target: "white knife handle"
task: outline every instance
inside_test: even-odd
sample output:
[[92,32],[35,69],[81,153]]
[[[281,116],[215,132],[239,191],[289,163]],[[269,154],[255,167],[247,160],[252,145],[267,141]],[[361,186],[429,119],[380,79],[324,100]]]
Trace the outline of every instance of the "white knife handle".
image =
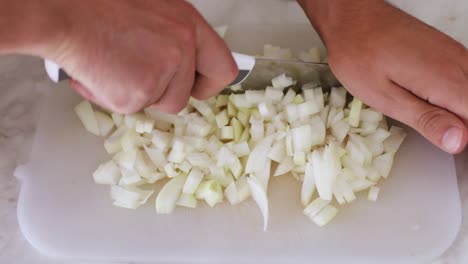
[[[233,52],[232,55],[239,69],[239,73],[236,79],[232,82],[231,86],[240,83],[246,79],[252,70],[256,62],[255,57],[243,54]],[[57,83],[64,80],[71,78],[63,71],[59,65],[54,62],[49,60],[45,60],[45,68],[48,75],[51,80]]]
[[232,55],[238,67],[239,71],[239,73],[235,80],[228,86],[231,86],[236,85],[242,83],[250,74],[255,65],[256,61],[255,57],[243,54],[233,52]]

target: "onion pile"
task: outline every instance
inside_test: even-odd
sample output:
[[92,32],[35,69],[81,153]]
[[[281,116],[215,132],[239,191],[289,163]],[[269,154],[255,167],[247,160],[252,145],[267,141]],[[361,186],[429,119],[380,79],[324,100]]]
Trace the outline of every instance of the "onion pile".
[[[95,183],[109,185],[113,205],[134,210],[148,202],[155,192],[152,187],[161,180],[166,182],[155,198],[155,206],[157,214],[171,214],[177,206],[196,208],[202,200],[211,207],[226,200],[232,205],[239,204],[252,197],[258,205],[263,216],[265,231],[268,223],[268,188],[270,177],[292,177],[302,182],[300,201],[304,208],[303,213],[319,226],[327,225],[338,213],[338,207],[355,201],[357,192],[368,190],[368,200],[377,201],[380,189],[378,183],[389,176],[396,153],[406,135],[403,129],[395,126],[389,127],[385,117],[380,113],[366,106],[358,99],[347,100],[347,91],[342,87],[334,87],[328,92],[311,84],[304,84],[299,94],[289,87],[295,86],[295,80],[283,74],[273,79],[271,85],[262,90],[247,90],[240,94],[220,95],[205,101],[190,99],[189,105],[177,115],[169,115],[149,108],[137,114],[123,115],[116,113],[107,113],[94,107],[85,100],[75,107],[75,111],[87,131],[98,136],[106,137],[104,147],[112,158],[98,167],[93,176]],[[305,59],[317,59],[315,49],[301,55]],[[265,46],[271,54],[273,46]]]

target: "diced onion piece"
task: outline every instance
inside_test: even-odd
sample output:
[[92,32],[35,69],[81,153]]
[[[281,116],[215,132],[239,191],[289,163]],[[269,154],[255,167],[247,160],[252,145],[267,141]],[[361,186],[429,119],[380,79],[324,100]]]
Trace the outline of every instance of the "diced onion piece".
[[312,218],[312,220],[317,226],[322,227],[328,224],[334,218],[335,218],[338,212],[338,209],[335,207],[331,205],[328,205],[320,211],[317,215]]
[[151,133],[153,129],[155,121],[150,119],[148,119],[144,118],[146,119],[136,120],[135,127],[136,132],[141,133]]
[[176,168],[185,173],[189,173],[190,172],[192,168],[191,164],[186,161],[183,161],[182,163],[176,166]]
[[229,118],[226,110],[224,110],[220,112],[216,115],[216,121],[218,128],[221,128],[225,126],[229,123]]
[[264,165],[267,161],[269,152],[274,138],[273,136],[268,136],[258,143],[252,151],[247,162],[245,169],[245,173],[250,174],[250,173],[254,173],[262,170],[264,166]]
[[115,125],[115,126],[120,127],[123,123],[123,118],[124,118],[122,114],[116,113],[115,112],[111,114],[111,117]]
[[294,154],[293,158],[295,165],[301,166],[306,164],[306,156],[305,152],[301,152],[303,151],[294,153]]
[[145,146],[144,148],[147,154],[155,166],[160,168],[166,166],[166,165],[168,162],[164,153],[161,149],[156,148],[152,148],[148,147]]
[[85,100],[78,104],[74,109],[75,112],[78,117],[87,131],[95,135],[100,136],[101,132],[99,126],[97,118],[93,109],[91,103]]
[[203,173],[199,170],[195,168],[191,170],[191,171],[188,175],[188,176],[183,188],[183,193],[190,194],[194,194],[204,177]]
[[235,84],[237,85],[230,86],[230,89],[235,92],[243,91],[243,87],[242,84]]
[[95,116],[97,120],[101,136],[106,136],[111,132],[114,127],[114,122],[110,116],[102,112],[98,111],[96,111],[95,114]]
[[245,127],[248,126],[250,118],[250,110],[246,112],[238,112],[237,117],[237,118],[241,124]]
[[309,217],[311,220],[323,210],[326,206],[330,204],[330,201],[324,200],[320,198],[318,198],[313,201],[303,210],[303,214]]
[[311,163],[307,163],[305,167],[305,171],[301,192],[301,202],[303,206],[307,206],[310,202],[314,193],[315,189],[315,180],[314,178],[312,165]]
[[318,87],[313,89],[314,93],[314,98],[318,105],[320,110],[323,110],[325,106],[324,101],[324,96],[322,87]]
[[124,127],[120,127],[115,131],[105,140],[104,144],[104,148],[105,148],[107,153],[110,154],[114,154],[122,150],[121,138],[125,133],[127,129]]
[[376,111],[370,108],[366,108],[368,109],[362,109],[361,112],[360,117],[361,121],[366,122],[375,123],[379,123],[383,118],[383,114]]
[[267,231],[268,219],[269,210],[267,194],[265,189],[263,189],[261,183],[254,177],[248,177],[247,180],[252,196],[254,200],[257,204],[258,205],[263,216],[264,224],[264,231]]
[[285,157],[281,163],[277,166],[275,172],[274,171],[274,176],[279,176],[284,175],[292,170],[293,170],[294,166],[295,166],[293,158],[289,157]]
[[342,120],[336,123],[331,126],[331,132],[332,134],[340,143],[343,142],[347,135],[350,129],[350,127],[349,123],[344,120]]
[[178,138],[175,138],[172,145],[172,149],[169,154],[168,157],[168,161],[170,162],[179,163],[183,162],[184,159],[186,154],[184,151],[185,144],[183,140]]
[[261,94],[249,93],[250,97],[250,100],[247,99],[247,95],[246,93],[244,94],[231,94],[230,99],[231,103],[232,101],[232,106],[235,107],[234,109],[231,109],[231,111],[235,110],[236,111],[230,114],[229,113],[229,104],[228,107],[228,113],[230,117],[238,115],[237,114],[237,109],[236,108],[248,108],[252,107],[255,103],[255,100],[261,100],[255,97],[257,96],[261,96]]
[[375,186],[373,186],[369,188],[368,196],[368,200],[371,201],[372,201],[376,202],[378,198],[380,190],[380,188]]
[[292,103],[296,95],[296,93],[293,89],[289,89],[283,98],[281,102],[282,105],[287,105]]
[[[229,100],[229,96],[227,95],[218,95],[216,98],[216,102],[215,107],[218,108],[223,107],[228,105]],[[231,88],[232,90],[232,87]]]
[[144,181],[137,172],[133,170],[130,170],[123,168],[121,170],[122,177],[119,182],[119,185],[122,186],[137,186],[141,185],[145,183]]
[[187,175],[183,174],[173,178],[165,184],[157,196],[156,201],[156,212],[159,214],[171,214],[174,210],[183,188]]
[[231,149],[237,157],[241,157],[248,156],[250,153],[250,148],[247,142],[243,141],[242,143],[234,144],[231,148]]
[[206,102],[191,98],[189,102],[193,107],[209,121],[213,121],[215,118],[214,112],[213,111],[209,105]]
[[382,177],[387,178],[389,178],[388,177],[393,166],[394,157],[394,153],[390,152],[389,152],[375,158],[373,162],[373,165],[377,170]]
[[284,95],[282,90],[275,89],[274,87],[270,86],[268,86],[265,90],[265,99],[274,103],[277,103],[281,101]]
[[224,196],[222,188],[218,181],[210,180],[208,181],[204,181],[201,183],[196,191],[195,195],[196,195],[197,199],[204,199],[207,203],[209,205],[212,207],[216,205],[218,203],[222,202]]
[[287,106],[286,104],[285,114],[286,112],[286,117],[288,122],[291,123],[295,122],[299,117],[298,106],[295,104],[288,104]]
[[364,179],[357,179],[349,181],[349,183],[354,192],[359,192],[367,189],[374,185],[375,185],[375,183],[371,181]]
[[250,176],[254,175],[255,177],[262,186],[266,191],[268,188],[270,178],[271,174],[271,160],[269,159],[268,158],[265,164],[264,163],[263,169],[255,173],[252,173]]
[[401,128],[394,126],[393,125],[390,129],[390,135],[383,143],[385,151],[385,152],[392,153],[396,153],[399,148],[406,137],[406,135],[405,131]]
[[193,194],[188,194],[182,193],[178,199],[176,203],[176,205],[185,207],[190,208],[196,208],[197,206],[197,200]]
[[273,88],[280,90],[282,90],[286,88],[295,84],[295,83],[291,77],[286,76],[286,74],[282,74],[272,79],[272,84]]
[[252,140],[257,141],[261,140],[264,136],[264,123],[262,119],[257,119],[253,116],[251,116],[250,121],[251,126],[250,129],[250,135],[252,139]]
[[129,170],[133,170],[137,156],[137,149],[132,149],[127,151],[121,152],[120,158],[118,161],[119,166],[125,168]]
[[157,130],[154,130],[152,133],[153,137],[152,138],[152,142],[156,148],[161,149],[159,150],[165,151],[168,149],[171,144],[172,140],[172,135],[168,133]]
[[258,107],[259,111],[262,117],[267,120],[270,120],[277,114],[276,111],[275,107],[271,104],[267,102],[263,102],[258,105]]
[[149,184],[153,184],[167,177],[166,174],[159,172],[153,172],[146,178],[146,182]]
[[209,155],[205,153],[191,153],[186,156],[187,161],[194,167],[205,168],[209,167],[213,162]]
[[281,163],[286,157],[286,150],[285,141],[283,140],[277,140],[273,145],[268,154],[268,158],[276,162]]
[[118,184],[119,181],[121,176],[120,170],[116,163],[115,162],[111,160],[99,166],[95,172],[93,174],[93,178],[95,183],[98,184],[103,184],[114,185]]
[[229,186],[225,189],[224,194],[224,195],[227,199],[231,205],[233,205],[237,204],[239,200],[238,193],[235,182],[234,181],[229,184]]
[[[251,106],[261,104],[259,103],[265,102],[265,91],[263,90],[246,90],[245,93],[245,99]],[[248,106],[243,106],[246,107],[250,107]],[[236,105],[237,106],[239,107],[240,106]]]
[[320,112],[320,111],[317,104],[314,100],[310,100],[298,105],[297,110],[299,117],[303,119],[307,118],[310,116]]
[[284,49],[277,46],[273,46],[268,44],[266,45],[264,45],[264,58],[273,59],[289,60],[292,59],[292,53],[290,49]]
[[313,168],[313,172],[318,193],[320,197],[325,200],[332,200],[333,188],[337,177],[341,171],[341,161],[335,144],[331,144],[326,146],[323,152],[317,150],[312,153],[311,160]]
[[230,125],[233,129],[234,136],[234,140],[235,142],[239,142],[243,132],[243,127],[241,123],[238,119],[234,117],[234,118],[231,119]]
[[232,102],[230,101],[228,104],[227,110],[229,117],[233,117],[237,116],[238,112],[236,108]]
[[234,139],[234,130],[232,126],[225,126],[221,128],[220,138],[223,140],[230,140]]
[[320,63],[321,61],[320,51],[317,47],[313,47],[315,48],[311,48],[308,52],[300,52],[298,56],[301,61],[315,63]]
[[357,98],[355,96],[352,102],[349,116],[348,121],[349,119],[349,124],[353,127],[358,127],[360,123],[361,119],[361,113],[363,105],[362,101],[361,101]]
[[344,87],[333,87],[330,94],[329,104],[333,107],[338,108],[344,108],[346,103],[346,98],[347,92]]
[[173,163],[169,163],[164,166],[164,170],[168,177],[170,178],[174,178],[180,175],[180,173],[175,167]]
[[135,187],[124,187],[113,185],[111,188],[111,197],[115,206],[121,207],[129,209],[135,209],[146,203],[149,198],[155,191],[146,191],[139,189]]
[[299,105],[303,103],[304,103],[304,98],[301,96],[303,95],[297,94],[294,99],[293,102],[293,104]]

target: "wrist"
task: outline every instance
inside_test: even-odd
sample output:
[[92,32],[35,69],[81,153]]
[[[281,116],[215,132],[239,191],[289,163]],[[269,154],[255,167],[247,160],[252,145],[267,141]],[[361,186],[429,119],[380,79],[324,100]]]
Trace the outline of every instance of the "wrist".
[[340,32],[344,32],[356,27],[363,29],[363,27],[370,26],[364,22],[371,16],[375,15],[375,7],[385,2],[382,0],[361,0],[357,1],[349,0],[297,0],[308,17],[314,27],[320,35],[322,39],[327,46],[335,41],[336,36],[340,35]]
[[67,20],[62,7],[65,1],[55,0],[36,1],[32,0],[12,1],[0,0],[0,54],[13,53],[33,55],[49,58],[53,58],[65,38],[67,30]]

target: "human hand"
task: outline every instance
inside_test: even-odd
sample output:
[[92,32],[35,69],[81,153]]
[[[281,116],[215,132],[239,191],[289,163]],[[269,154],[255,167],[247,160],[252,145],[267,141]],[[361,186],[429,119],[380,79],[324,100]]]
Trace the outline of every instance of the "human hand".
[[225,43],[194,8],[186,2],[181,0],[146,1],[142,0],[83,0],[63,3],[65,24],[68,27],[57,49],[47,56],[57,62],[74,80],[70,83],[81,95],[98,104],[116,112],[129,113],[138,111],[145,107],[152,106],[163,111],[175,113],[183,109],[191,96],[198,98],[207,98],[216,94],[237,76],[237,67]]
[[464,46],[442,33],[381,0],[347,1],[335,0],[323,10],[325,14],[313,14],[312,8],[320,8],[319,4],[311,0],[305,0],[300,2],[319,31],[328,49],[330,66],[338,78],[349,91],[370,106],[414,128],[434,144],[449,153],[459,153],[465,148],[468,138],[468,51]]

